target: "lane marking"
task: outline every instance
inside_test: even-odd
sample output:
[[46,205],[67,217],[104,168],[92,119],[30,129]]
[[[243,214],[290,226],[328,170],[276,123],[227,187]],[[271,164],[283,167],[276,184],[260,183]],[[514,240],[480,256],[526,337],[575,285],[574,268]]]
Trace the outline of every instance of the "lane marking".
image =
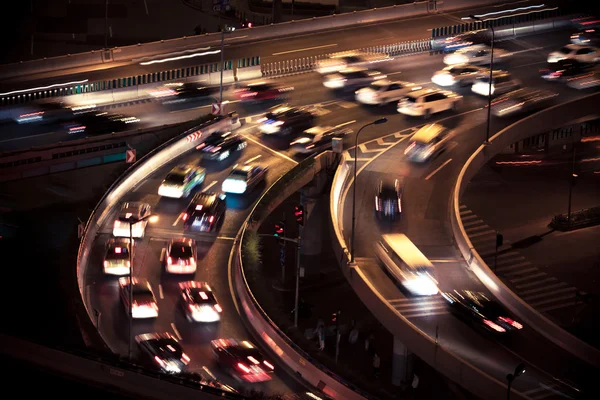
[[428,312],[426,311],[422,313],[412,314],[414,313],[400,313],[406,318],[414,318],[432,316],[449,314],[449,310],[440,310],[438,311],[434,311]]
[[543,61],[539,62],[535,62],[521,65],[510,67],[514,69],[524,67],[535,65],[541,64],[545,64],[546,62],[547,61]]
[[567,288],[562,288],[538,294],[522,296],[522,299],[528,302],[532,300],[564,293],[567,292],[571,292],[576,291],[576,288],[572,287],[565,287]]
[[172,226],[176,226],[178,223],[182,215],[182,213],[180,213],[175,221],[172,225]]
[[228,40],[233,40],[240,39],[248,37],[248,35],[245,35],[236,37],[229,38],[225,38],[226,42]]
[[235,241],[235,238],[233,237],[221,236],[217,236],[217,239],[226,240]]
[[291,162],[295,165],[299,164],[298,163],[298,162],[289,157],[284,154],[274,150],[267,146],[254,139],[250,138],[247,134],[242,134],[243,137],[248,140],[266,149],[274,154],[287,160]]
[[246,161],[245,160],[245,164],[251,163],[253,161],[261,157],[262,157],[262,155],[258,155],[256,156],[251,158]]
[[550,282],[555,281],[557,281],[557,278],[554,277],[550,277],[545,279],[536,281],[534,282],[521,285],[516,285],[516,289],[532,287],[536,286]]
[[554,297],[550,299],[542,301],[530,302],[528,302],[531,307],[536,308],[539,306],[564,300],[572,300],[574,303],[576,299],[575,295],[576,289],[572,288],[573,293],[569,295],[558,297]]
[[539,288],[527,290],[519,292],[519,294],[522,298],[526,298],[529,296],[528,295],[536,293],[550,289],[555,289],[565,285],[567,284],[563,282],[559,282],[559,283],[549,285]]
[[[159,260],[162,262],[164,261],[164,257],[166,252],[166,248],[162,248],[160,258]],[[155,240],[158,238],[150,238],[150,240]]]
[[376,153],[382,151],[382,149],[367,149],[366,145],[364,144],[359,144],[359,149],[360,149],[362,153]]
[[159,291],[159,295],[160,299],[164,299],[164,296],[162,284],[160,284],[158,285]]
[[171,323],[171,326],[175,334],[179,340],[180,341],[182,341],[182,337],[178,330],[177,329],[175,325],[175,323]]
[[202,190],[202,193],[204,193],[213,186],[219,182],[215,180],[216,181],[212,181],[209,185],[205,186]]
[[[212,107],[212,104],[207,104],[209,105],[204,105],[195,107],[185,108],[185,109],[169,111],[169,113],[178,113],[201,109],[206,108]],[[239,100],[233,100],[227,101],[229,100],[224,100],[223,103],[227,102],[229,104],[237,103],[241,101]]]
[[307,48],[292,50],[281,52],[273,53],[272,56],[274,56],[292,53],[306,51],[317,49],[332,47],[334,47],[338,45],[336,44],[327,44],[329,45],[324,45],[311,47]]
[[352,120],[352,121],[345,122],[337,125],[333,127],[335,128],[339,128],[356,122],[356,120]]
[[424,179],[427,180],[428,180],[433,176],[445,166],[452,161],[452,158],[451,158],[446,161],[439,167],[431,173]]

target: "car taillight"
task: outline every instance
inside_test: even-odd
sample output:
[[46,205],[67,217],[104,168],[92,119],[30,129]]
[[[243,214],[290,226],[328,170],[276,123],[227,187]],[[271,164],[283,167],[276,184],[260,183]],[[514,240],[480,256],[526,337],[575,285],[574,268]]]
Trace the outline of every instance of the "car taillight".
[[499,317],[499,319],[507,323],[517,329],[522,329],[523,327],[523,325],[518,322],[511,319],[512,318],[504,317]]
[[181,359],[187,364],[188,362],[189,364],[190,358],[186,353],[182,353]]
[[486,319],[486,320],[483,321],[486,325],[498,332],[506,332],[506,330],[502,327],[491,321]]
[[109,262],[105,260],[103,264],[105,269],[106,268],[109,266]]
[[171,257],[167,257],[167,264],[171,265],[172,263],[172,259]]
[[209,219],[209,223],[213,223],[214,219],[214,216],[210,216]]
[[405,150],[404,154],[408,154],[416,145],[416,142],[413,141]]
[[183,221],[186,221],[188,219],[188,215],[187,213],[183,213],[182,218]]
[[160,366],[164,366],[164,362],[160,357],[156,356],[155,355],[154,359]]
[[248,367],[241,363],[237,363],[237,367],[242,371],[249,374],[250,370]]
[[377,195],[375,198],[375,205],[376,211],[380,211],[382,207],[382,201]]
[[263,361],[263,362],[269,369],[274,370],[274,366],[268,362],[267,361]]
[[220,313],[222,312],[222,308],[219,306],[221,305],[215,304],[214,307],[215,310]]

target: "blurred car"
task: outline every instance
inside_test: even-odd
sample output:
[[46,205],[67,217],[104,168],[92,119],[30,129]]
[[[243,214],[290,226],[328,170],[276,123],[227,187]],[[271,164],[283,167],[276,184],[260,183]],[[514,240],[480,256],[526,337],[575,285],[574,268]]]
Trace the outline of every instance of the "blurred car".
[[251,383],[268,381],[272,379],[271,376],[274,370],[274,366],[271,362],[267,361],[259,350],[248,341],[238,341],[234,339],[217,339],[210,342],[215,359],[220,366],[227,371],[234,377]]
[[454,51],[466,47],[479,44],[490,45],[491,43],[491,32],[487,29],[481,29],[462,33],[448,37],[434,40],[435,50],[440,49],[447,52]]
[[332,140],[335,138],[341,138],[353,132],[352,130],[347,128],[341,128],[329,126],[318,126],[306,130],[293,141],[289,143],[293,153],[310,154],[321,152],[332,148]]
[[513,78],[511,74],[505,71],[499,70],[494,70],[492,73],[492,78],[491,89],[490,86],[490,79],[489,75],[482,75],[476,78],[471,88],[472,92],[482,96],[489,96],[491,91],[491,96],[500,95],[515,90],[521,86],[521,82],[517,79]]
[[105,274],[110,275],[120,275],[120,276],[129,274],[130,270],[130,243],[129,238],[120,238],[118,239],[112,238],[107,241],[103,263],[103,269]]
[[215,322],[219,321],[222,310],[221,306],[219,305],[211,288],[207,282],[188,281],[179,283],[179,287],[181,291],[180,301],[180,305],[187,320],[191,322]]
[[565,59],[554,63],[548,64],[546,67],[539,70],[542,78],[551,82],[566,82],[570,79],[589,72],[593,69],[589,64],[583,64],[577,61],[570,59]]
[[582,90],[593,88],[600,86],[600,71],[597,67],[595,69],[583,74],[569,78],[567,81],[567,86],[575,89]]
[[424,126],[415,132],[415,133],[410,139],[409,144],[403,153],[408,157],[408,159],[415,162],[425,162],[436,157],[438,155],[445,149],[451,137],[451,130],[448,128],[440,124],[435,123]]
[[497,302],[492,300],[482,292],[466,290],[455,290],[452,292],[442,292],[443,298],[448,302],[451,312],[468,323],[473,324],[477,327],[493,334],[504,334],[508,332],[522,329],[523,325],[508,315],[508,312]]
[[[158,317],[159,308],[154,294],[150,284],[146,279],[133,277],[132,302],[131,312],[133,319],[137,319],[154,318]],[[121,277],[119,280],[119,289],[120,297],[127,313],[129,317],[130,293],[131,287],[129,277]]]
[[600,52],[598,48],[591,46],[586,46],[574,44],[568,44],[560,49],[549,54],[547,60],[548,63],[555,63],[562,60],[569,59],[575,60],[582,63],[595,63],[600,61]]
[[250,83],[244,88],[239,89],[235,92],[239,100],[243,102],[253,102],[285,99],[289,93],[295,89],[289,86],[282,86],[271,83],[263,82],[257,82],[255,83]]
[[[443,62],[448,65],[464,64],[481,65],[489,65],[491,61],[491,55],[492,53],[491,48],[486,45],[480,44],[462,48],[453,53],[449,54],[444,57]],[[499,62],[511,54],[505,50],[495,47],[493,53],[494,63]]]
[[553,100],[558,94],[554,92],[547,90],[532,88],[521,88],[503,95],[495,98],[491,105],[491,113],[497,117],[506,117],[532,111],[538,110],[546,107],[551,104]]
[[197,259],[196,244],[193,239],[181,238],[171,239],[171,240],[166,249],[164,257],[165,272],[173,274],[191,274],[196,272]]
[[372,105],[383,105],[394,101],[398,101],[411,91],[421,89],[421,87],[409,82],[399,81],[390,81],[386,79],[381,79],[375,81],[368,86],[357,90],[355,93],[355,100],[363,104]]
[[323,79],[323,85],[329,89],[348,90],[354,90],[359,88],[368,86],[377,80],[386,78],[386,75],[378,71],[365,69],[363,68],[352,67],[333,73],[325,75]]
[[455,64],[457,65],[448,66],[440,70],[435,72],[431,79],[433,83],[443,87],[454,86],[471,86],[477,77],[485,73],[488,70],[478,66],[467,64]]
[[184,231],[214,232],[219,224],[225,216],[226,208],[226,195],[209,192],[202,192],[195,195],[182,215],[182,219],[184,223]]
[[264,116],[256,121],[260,123],[259,128],[260,132],[267,135],[277,134],[282,135],[288,135],[294,132],[308,128],[312,126],[315,118],[313,114],[305,109],[300,108],[287,105],[282,105],[271,108]]
[[75,114],[72,108],[68,107],[63,103],[51,101],[52,102],[41,102],[34,104],[27,104],[21,109],[23,113],[13,119],[20,124],[34,123],[45,124],[54,123],[74,118]]
[[70,134],[79,134],[84,133],[90,135],[115,133],[127,130],[135,129],[136,124],[140,122],[139,118],[132,116],[126,116],[122,114],[110,114],[106,112],[101,113],[87,113],[75,115],[73,120],[64,123],[63,126],[66,131]]
[[185,370],[190,361],[190,357],[184,352],[180,344],[174,336],[168,333],[148,333],[135,336],[135,339],[141,349],[149,358],[153,360],[162,371],[171,374],[176,374]]
[[407,96],[398,103],[397,111],[402,114],[410,116],[422,116],[427,119],[433,114],[449,110],[456,110],[462,98],[462,96],[450,91],[435,89],[422,89],[408,93]]
[[165,197],[176,198],[188,197],[192,190],[204,182],[206,175],[206,169],[192,165],[180,165],[173,168],[167,175],[159,187],[158,194]]
[[195,148],[201,151],[204,158],[211,160],[222,161],[229,157],[232,153],[243,150],[247,144],[241,135],[230,132],[214,132],[202,143]]
[[315,69],[319,74],[327,74],[337,72],[350,67],[360,67],[367,68],[371,66],[372,64],[391,60],[393,59],[389,55],[382,53],[367,53],[359,51],[349,51],[347,52],[343,52],[331,54],[329,58],[317,61]]
[[141,202],[124,202],[114,223],[113,228],[113,236],[118,237],[130,237],[130,223],[126,221],[131,218],[140,222],[134,223],[131,230],[131,234],[133,238],[143,238],[148,221],[149,220],[139,221],[139,220],[148,217],[151,213],[151,207],[149,204]]
[[401,217],[402,209],[402,197],[403,189],[398,178],[392,182],[388,181],[380,180],[377,186],[377,191],[375,197],[375,214],[378,219],[384,219],[393,221],[398,219]]
[[593,27],[577,33],[571,35],[570,39],[573,44],[588,46],[593,46],[597,47],[600,46],[600,28]]
[[257,164],[246,164],[242,165],[235,165],[227,178],[222,182],[222,191],[226,193],[241,194],[249,192],[260,183],[265,181],[268,168]]
[[191,102],[198,100],[212,100],[215,96],[219,94],[219,86],[207,86],[199,82],[186,82],[184,83],[169,83],[155,90],[148,92],[152,97],[158,100],[164,105]]

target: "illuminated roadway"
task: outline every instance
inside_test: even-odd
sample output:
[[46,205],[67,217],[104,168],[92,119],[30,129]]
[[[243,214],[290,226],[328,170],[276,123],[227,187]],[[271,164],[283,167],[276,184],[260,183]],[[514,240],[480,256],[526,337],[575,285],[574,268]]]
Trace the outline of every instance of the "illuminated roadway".
[[[483,107],[485,100],[468,93],[456,115],[450,112],[431,119],[449,118],[448,123],[466,123],[465,128],[477,128],[457,137],[453,148],[427,168],[415,169],[404,162],[402,154],[406,136],[412,128],[423,124],[423,120],[407,118],[396,113],[394,106],[366,108],[339,97],[323,87],[317,74],[310,73],[281,79],[277,82],[296,87],[290,98],[291,104],[313,105],[320,122],[332,125],[345,124],[356,131],[362,125],[382,116],[390,118],[387,124],[368,128],[361,135],[361,142],[372,140],[397,132],[394,141],[405,140],[377,159],[359,176],[360,180],[379,175],[393,166],[398,174],[406,176],[406,218],[399,227],[410,235],[439,239],[443,253],[434,257],[444,257],[448,243],[438,222],[446,211],[452,177],[466,157],[484,137],[480,126],[486,116],[483,110],[465,113]],[[134,266],[135,276],[148,277],[158,298],[160,314],[155,322],[134,322],[134,334],[151,331],[169,331],[182,337],[182,345],[192,359],[192,371],[206,365],[214,372],[219,372],[213,365],[208,342],[216,337],[248,337],[234,309],[228,285],[227,268],[232,241],[260,189],[251,198],[244,201],[228,198],[228,210],[218,238],[213,243],[199,242],[199,262],[195,279],[210,281],[224,309],[224,320],[214,328],[190,325],[175,310],[176,283],[179,279],[164,276],[161,270],[160,255],[168,238],[181,234],[183,228],[177,218],[187,204],[186,200],[159,199],[157,187],[172,165],[158,171],[127,196],[125,200],[138,200],[150,203],[161,219],[155,226],[149,225],[146,237],[136,247]],[[445,313],[430,317],[418,317],[413,321],[431,335],[439,324],[439,339],[470,361],[502,380],[507,372],[512,370],[519,358],[511,353],[521,353],[526,363],[542,365],[545,371],[555,376],[573,378],[563,367],[577,371],[580,364],[526,328],[520,337],[500,345],[486,339]],[[102,272],[102,252],[105,241],[110,237],[111,227],[106,225],[97,239],[85,283],[90,286],[92,306],[100,312],[100,330],[110,346],[122,355],[127,353],[127,316],[117,294],[117,279],[105,278]],[[581,93],[560,85],[553,85],[540,81],[538,70],[551,48],[559,47],[566,42],[565,34],[554,33],[503,43],[501,47],[520,52],[512,57],[506,66],[516,77],[534,86],[555,88],[563,99],[574,98]],[[287,150],[269,150],[257,135],[251,122],[240,129],[252,140],[237,162],[242,162],[260,156],[256,161],[269,164],[268,185],[294,165]],[[426,84],[434,71],[443,67],[440,55],[419,55],[397,59],[384,65],[391,77]],[[135,105],[118,110],[126,114],[137,115],[150,125],[187,120],[201,113],[199,109],[168,113],[158,104],[152,102]],[[357,256],[372,257],[372,239],[360,234],[373,226],[372,185],[361,185],[364,189],[359,192]],[[542,394],[553,395],[551,391],[539,389],[539,382],[549,383],[550,377],[532,367],[529,373],[514,384],[518,390],[533,390],[532,399]],[[457,263],[443,263],[442,285],[467,285],[474,288],[477,284]],[[213,189],[218,189],[228,170],[225,165],[217,167],[213,164],[201,189],[215,182]],[[282,374],[283,380],[277,379],[266,385],[270,391],[293,391],[298,387]],[[257,108],[238,105],[231,106],[243,116],[259,114]],[[199,154],[192,152],[175,161],[173,165],[186,161],[197,162]],[[450,158],[454,159],[428,180],[423,180]],[[56,139],[50,135],[33,138],[36,142],[45,138]],[[397,290],[390,295],[401,300],[402,296]],[[367,150],[381,145],[374,142],[367,145]],[[346,148],[354,140],[346,138]],[[388,283],[385,290],[393,290]]]

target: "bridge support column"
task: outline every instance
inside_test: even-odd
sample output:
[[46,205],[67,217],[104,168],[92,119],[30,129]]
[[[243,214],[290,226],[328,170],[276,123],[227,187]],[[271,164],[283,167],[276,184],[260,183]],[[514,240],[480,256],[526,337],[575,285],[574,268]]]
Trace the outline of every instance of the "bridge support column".
[[392,367],[392,384],[396,386],[400,386],[404,388],[411,384],[413,376],[413,353],[402,343],[398,337],[394,337]]

